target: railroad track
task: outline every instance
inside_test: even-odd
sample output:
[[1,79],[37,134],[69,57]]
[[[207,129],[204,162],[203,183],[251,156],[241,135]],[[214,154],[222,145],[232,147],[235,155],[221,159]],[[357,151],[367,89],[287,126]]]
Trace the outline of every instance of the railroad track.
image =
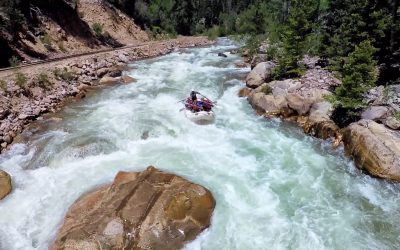
[[41,60],[36,62],[29,63],[13,67],[4,68],[0,68],[0,72],[19,69],[47,63],[65,60],[66,59],[76,58],[78,57],[97,54],[128,49],[137,48],[141,48],[153,44],[153,42],[149,42],[139,45],[130,45],[117,48],[113,48],[105,49],[94,51],[78,54],[61,57],[54,58],[45,60]]

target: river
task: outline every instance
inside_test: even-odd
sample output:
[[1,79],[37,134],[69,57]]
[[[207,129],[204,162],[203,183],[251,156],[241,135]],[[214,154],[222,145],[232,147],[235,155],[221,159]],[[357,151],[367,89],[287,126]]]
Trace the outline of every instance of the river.
[[[51,118],[41,121],[25,132],[26,142],[14,145],[10,151],[0,156],[0,168],[12,174],[14,190],[6,199],[0,202],[0,250],[24,249],[46,249],[61,223],[68,208],[80,195],[98,186],[111,182],[119,170],[140,171],[150,165],[182,176],[211,190],[217,203],[212,220],[212,226],[185,248],[189,250],[200,249],[244,249],[400,249],[400,186],[364,175],[344,156],[343,149],[332,149],[329,143],[306,136],[295,126],[275,119],[269,120],[256,116],[246,99],[237,98],[237,92],[244,85],[243,80],[249,69],[236,68],[234,63],[242,61],[239,56],[227,53],[227,58],[216,56],[217,52],[230,50],[236,46],[231,42],[222,38],[216,45],[205,48],[184,49],[159,58],[135,62],[131,65],[133,69],[125,73],[137,79],[137,83],[103,87],[83,100],[69,105]],[[217,102],[215,124],[202,126],[189,122],[179,110],[183,106],[178,102],[192,90],[197,90]]]

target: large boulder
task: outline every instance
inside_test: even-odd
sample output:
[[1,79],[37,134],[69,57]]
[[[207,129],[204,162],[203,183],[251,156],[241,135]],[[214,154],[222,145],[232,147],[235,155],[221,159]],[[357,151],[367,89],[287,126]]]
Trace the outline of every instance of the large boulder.
[[261,114],[274,115],[280,115],[286,113],[288,109],[287,107],[287,103],[284,97],[283,96],[279,96],[267,95],[261,92],[258,92],[254,91],[248,96],[248,100],[249,102],[256,111]]
[[385,119],[386,118],[389,111],[388,107],[382,106],[370,106],[361,114],[361,118],[364,119],[368,120],[381,121]]
[[304,115],[308,113],[310,109],[312,104],[308,99],[304,98],[298,94],[294,93],[291,93],[286,96],[286,99],[289,107],[297,112],[297,114],[302,115]]
[[266,62],[268,57],[266,56],[268,55],[262,54],[257,54],[254,56],[253,57],[251,61],[251,69],[254,69],[258,64],[262,62]]
[[373,176],[396,181],[400,181],[400,133],[389,129],[382,125],[370,120],[360,120],[359,122],[353,123],[343,130],[343,140],[346,153],[352,157],[359,168],[366,171]]
[[78,199],[69,210],[54,242],[50,249],[141,249],[181,249],[185,243],[194,239],[202,231],[210,225],[210,220],[215,204],[212,194],[205,188],[172,174],[162,172],[150,166],[145,171],[138,173],[119,172],[111,185],[101,188]]
[[268,81],[271,80],[272,70],[276,65],[272,62],[264,62],[260,63],[247,75],[246,80],[246,85],[251,88],[256,88],[263,84],[263,83]]
[[334,109],[332,104],[326,101],[321,101],[323,102],[318,102],[313,104],[311,107],[309,115],[310,119],[317,121],[323,121],[330,120],[331,115]]
[[395,130],[400,130],[400,120],[399,120],[394,117],[387,117],[389,118],[385,119],[384,124],[388,127]]
[[12,189],[11,179],[10,175],[6,172],[2,170],[0,170],[0,200],[7,196],[10,193]]
[[314,103],[311,107],[308,117],[302,119],[298,119],[298,123],[303,127],[305,133],[309,134],[318,138],[325,139],[332,138],[336,139],[334,145],[338,146],[341,140],[341,137],[339,131],[339,127],[332,121],[330,117],[333,111],[333,107],[331,103],[324,101],[322,102]]

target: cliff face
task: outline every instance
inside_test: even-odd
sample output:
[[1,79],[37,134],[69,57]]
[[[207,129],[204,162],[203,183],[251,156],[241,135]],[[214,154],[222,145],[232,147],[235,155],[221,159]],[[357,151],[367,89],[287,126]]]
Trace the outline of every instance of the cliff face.
[[[45,0],[29,0],[21,2],[18,6],[11,7],[6,5],[0,11],[0,67],[5,67],[10,66],[9,60],[14,56],[18,58],[22,61],[30,62],[39,59],[55,58],[72,54],[77,54],[109,47],[117,47],[130,44],[135,44],[149,40],[147,33],[140,29],[131,18],[107,3],[101,0],[55,0],[51,1]],[[16,11],[22,19],[20,22],[16,23],[12,20],[13,14],[7,14],[7,7],[9,12]],[[15,28],[16,24],[20,27]]]

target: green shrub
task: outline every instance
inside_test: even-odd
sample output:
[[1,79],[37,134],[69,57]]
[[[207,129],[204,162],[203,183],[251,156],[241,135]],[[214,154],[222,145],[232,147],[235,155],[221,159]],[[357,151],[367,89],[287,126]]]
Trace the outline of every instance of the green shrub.
[[72,71],[69,71],[65,68],[62,70],[58,68],[57,68],[53,70],[53,73],[56,77],[68,82],[70,82],[75,79],[75,75],[76,73]]
[[342,84],[335,90],[336,97],[341,107],[351,110],[357,110],[362,108],[366,105],[363,101],[363,96],[374,86],[377,79],[376,72],[376,61],[373,60],[373,55],[376,49],[371,44],[371,42],[367,40],[359,44],[351,54],[346,58],[342,73]]
[[63,41],[59,41],[57,44],[60,50],[60,51],[65,52],[67,51],[64,46],[64,45]]
[[395,115],[393,115],[396,120],[400,121],[400,111],[398,111],[393,114]]
[[257,52],[257,50],[262,42],[266,40],[266,36],[264,35],[252,35],[246,38],[245,46],[242,49],[242,51],[247,51],[250,57],[256,54]]
[[7,82],[3,80],[0,80],[0,89],[2,89],[5,93],[7,90]]
[[16,75],[15,80],[15,84],[21,88],[25,88],[27,82],[27,78],[23,73],[19,72],[17,72]]
[[50,84],[51,83],[47,74],[45,73],[40,73],[37,77],[36,82],[37,80],[37,82],[40,87],[47,88]]
[[7,61],[9,61],[10,67],[15,67],[19,66],[21,62],[19,58],[15,56],[13,56]]
[[52,43],[52,39],[50,35],[46,33],[41,37],[41,40],[44,45],[47,49],[51,49]]
[[341,74],[342,84],[336,88],[334,95],[329,96],[325,98],[333,104],[335,108],[332,117],[336,124],[340,127],[344,127],[351,123],[360,119],[360,112],[368,105],[364,100],[364,96],[375,83],[377,78],[376,73],[376,63],[372,58],[375,49],[368,40],[359,44],[352,53],[349,54],[345,59],[346,62],[343,66]]
[[267,95],[272,94],[273,89],[267,84],[264,84],[261,88],[261,92]]
[[97,37],[101,37],[103,33],[103,25],[102,25],[99,23],[94,23],[92,26],[92,28],[94,32]]
[[266,52],[268,62],[269,61],[273,61],[277,60],[280,53],[282,52],[280,47],[278,43],[274,43],[269,46]]
[[214,26],[206,31],[206,34],[209,39],[213,40],[217,39],[220,35],[220,30],[219,26],[214,25]]

